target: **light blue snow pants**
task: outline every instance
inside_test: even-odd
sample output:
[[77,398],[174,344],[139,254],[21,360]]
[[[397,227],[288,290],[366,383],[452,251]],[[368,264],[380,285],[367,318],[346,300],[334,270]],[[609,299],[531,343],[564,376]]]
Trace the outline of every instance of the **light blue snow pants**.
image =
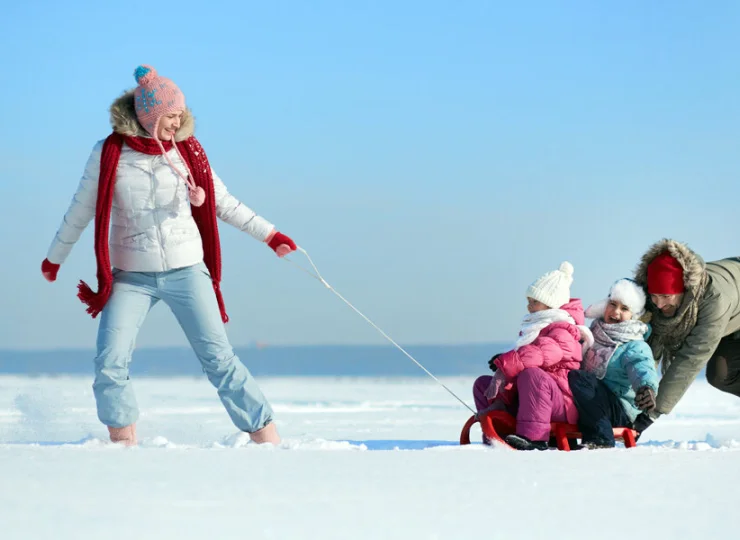
[[138,332],[149,311],[159,300],[163,300],[175,315],[211,383],[216,387],[218,395],[235,426],[244,432],[254,432],[272,421],[273,411],[251,374],[234,353],[227,336],[209,274],[204,263],[165,272],[131,272],[115,270],[112,293],[102,313],[98,333],[94,388],[98,417],[108,427],[126,427],[138,419],[139,413],[129,374],[129,366]]

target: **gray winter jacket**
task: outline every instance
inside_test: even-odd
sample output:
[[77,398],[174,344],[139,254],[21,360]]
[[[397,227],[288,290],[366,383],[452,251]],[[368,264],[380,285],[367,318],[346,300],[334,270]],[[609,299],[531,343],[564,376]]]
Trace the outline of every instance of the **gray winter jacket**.
[[[636,271],[636,280],[645,287],[647,283],[647,266],[658,255],[664,251],[669,251],[683,267],[686,292],[684,301],[698,301],[698,315],[693,327],[677,349],[660,382],[657,399],[656,414],[665,414],[670,413],[700,372],[708,363],[722,338],[740,330],[740,257],[729,258],[705,264],[703,260],[686,246],[672,240],[663,240],[652,246],[644,256]],[[694,299],[691,293],[706,273],[706,285],[703,295]],[[655,329],[649,343],[656,337]],[[652,311],[656,309],[648,303]]]

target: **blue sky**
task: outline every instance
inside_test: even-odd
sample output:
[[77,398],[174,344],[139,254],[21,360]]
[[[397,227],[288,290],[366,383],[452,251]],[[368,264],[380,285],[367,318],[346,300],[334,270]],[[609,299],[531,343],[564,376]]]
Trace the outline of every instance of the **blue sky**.
[[[572,294],[588,303],[601,299],[614,279],[630,274],[644,249],[663,236],[684,240],[708,260],[740,254],[737,216],[740,199],[740,71],[738,67],[740,4],[733,2],[395,2],[188,2],[118,6],[82,1],[71,4],[14,2],[4,9],[0,30],[4,75],[0,91],[0,190],[6,206],[0,217],[2,310],[1,348],[89,347],[94,345],[96,327],[74,295],[78,279],[94,280],[95,269],[90,226],[52,285],[42,280],[38,268],[75,189],[92,145],[109,133],[107,108],[113,99],[134,84],[132,72],[139,63],[149,63],[180,86],[196,116],[198,136],[230,191],[306,248],[330,283],[401,343],[453,343],[512,340],[525,309],[524,290],[531,281],[568,259],[576,266]],[[244,234],[223,225],[224,295],[232,320],[228,329],[234,344],[381,343],[382,338],[327,290]],[[139,346],[182,345],[186,341],[165,305],[154,309],[140,335]]]

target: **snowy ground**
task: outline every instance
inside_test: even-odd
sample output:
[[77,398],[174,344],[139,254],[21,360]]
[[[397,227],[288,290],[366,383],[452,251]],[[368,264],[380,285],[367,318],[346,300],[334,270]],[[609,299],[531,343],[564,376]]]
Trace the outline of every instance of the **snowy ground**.
[[[253,446],[233,428],[205,377],[198,379],[140,379],[134,382],[142,411],[138,429],[141,447],[127,450],[105,442],[106,430],[96,421],[90,378],[29,378],[0,376],[0,538],[7,540],[44,538],[231,539],[388,539],[673,538],[735,538],[737,533],[732,511],[740,496],[740,399],[723,394],[697,381],[672,416],[662,419],[646,433],[635,450],[523,453],[474,445],[462,448],[455,443],[469,413],[433,381],[422,379],[264,379],[259,381],[274,406],[284,443],[280,448]],[[455,392],[469,401],[471,378],[442,379]]]

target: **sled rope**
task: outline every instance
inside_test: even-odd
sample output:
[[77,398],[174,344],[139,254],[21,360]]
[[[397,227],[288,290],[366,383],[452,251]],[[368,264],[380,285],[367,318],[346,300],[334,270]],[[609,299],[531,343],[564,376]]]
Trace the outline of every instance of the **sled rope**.
[[301,252],[307,259],[315,272],[312,272],[306,268],[285,256],[284,259],[292,264],[305,273],[321,282],[324,286],[332,292],[381,334],[387,340],[397,348],[442,387],[465,407],[474,414],[477,414],[473,409],[428,370],[401,346],[397,343],[372,321],[346,299],[323,278],[318,269],[307,252],[301,246],[296,249]]

